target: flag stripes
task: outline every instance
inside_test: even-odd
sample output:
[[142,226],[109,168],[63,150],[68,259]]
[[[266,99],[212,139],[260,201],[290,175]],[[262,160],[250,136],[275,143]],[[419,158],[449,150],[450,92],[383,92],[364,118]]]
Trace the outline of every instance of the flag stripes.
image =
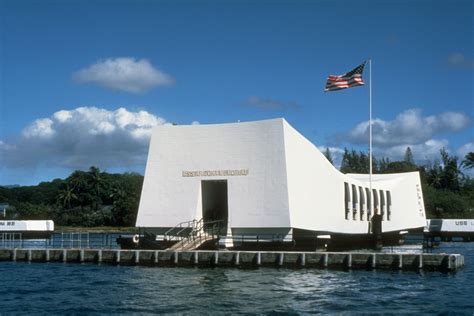
[[326,86],[324,91],[327,92],[340,90],[358,86],[364,85],[362,77],[362,73],[364,69],[365,62],[354,69],[347,73],[339,76],[329,75],[327,79]]

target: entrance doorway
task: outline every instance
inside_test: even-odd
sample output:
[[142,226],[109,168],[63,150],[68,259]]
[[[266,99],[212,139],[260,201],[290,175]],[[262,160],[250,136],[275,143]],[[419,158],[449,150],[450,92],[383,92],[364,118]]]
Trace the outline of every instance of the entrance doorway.
[[227,230],[228,216],[228,195],[227,180],[201,180],[202,202],[202,211],[204,224],[204,228],[208,230],[211,229],[218,229],[220,234],[226,234]]

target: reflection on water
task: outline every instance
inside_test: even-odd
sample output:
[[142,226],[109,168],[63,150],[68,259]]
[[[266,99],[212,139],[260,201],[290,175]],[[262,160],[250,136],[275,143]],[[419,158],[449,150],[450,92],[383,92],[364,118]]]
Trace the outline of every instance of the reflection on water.
[[310,269],[275,269],[271,268],[249,269],[221,268],[161,268],[80,264],[0,262],[0,273],[2,277],[1,298],[1,311],[5,314],[19,312],[31,314],[42,313],[68,314],[73,313],[193,313],[203,314],[216,313],[311,313],[318,312],[326,314],[378,313],[473,314],[474,304],[472,299],[474,270],[470,263],[474,262],[474,243],[444,243],[438,252],[463,253],[466,257],[466,268],[455,274],[445,274],[437,272],[422,273],[390,271],[337,271]]

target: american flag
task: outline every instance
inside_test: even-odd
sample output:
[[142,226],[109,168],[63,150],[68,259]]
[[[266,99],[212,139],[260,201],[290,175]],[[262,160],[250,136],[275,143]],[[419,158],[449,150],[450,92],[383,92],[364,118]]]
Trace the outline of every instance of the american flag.
[[327,92],[339,90],[359,86],[365,85],[362,78],[362,74],[365,64],[365,62],[360,65],[346,74],[337,76],[331,75],[328,76],[326,86],[324,91]]

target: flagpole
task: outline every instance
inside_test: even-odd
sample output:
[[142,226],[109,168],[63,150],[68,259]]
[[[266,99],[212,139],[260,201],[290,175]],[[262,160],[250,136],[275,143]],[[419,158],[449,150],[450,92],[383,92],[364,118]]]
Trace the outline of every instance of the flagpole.
[[[372,171],[373,173],[372,164],[372,68],[371,59],[369,59],[369,112],[369,173],[370,191],[370,195],[372,195]],[[374,205],[374,202],[372,198],[372,205]],[[375,208],[373,211],[374,215],[375,213]]]

